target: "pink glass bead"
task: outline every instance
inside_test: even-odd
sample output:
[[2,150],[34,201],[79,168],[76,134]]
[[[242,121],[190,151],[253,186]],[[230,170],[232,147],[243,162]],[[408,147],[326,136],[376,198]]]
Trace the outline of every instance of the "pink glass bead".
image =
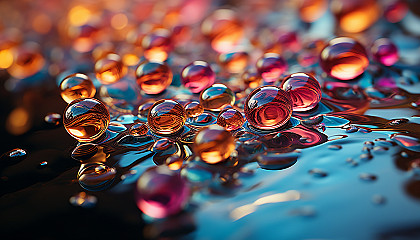
[[397,62],[399,57],[398,50],[394,43],[389,40],[390,39],[384,38],[380,38],[375,41],[371,49],[373,55],[376,61],[377,61],[386,66],[390,66]]
[[173,75],[171,70],[167,64],[159,62],[146,62],[141,64],[137,67],[136,72],[137,83],[140,88],[147,94],[158,94],[162,92],[171,84]]
[[138,180],[135,191],[135,197],[138,208],[145,214],[154,218],[163,218],[177,213],[182,210],[182,209],[187,202],[189,197],[189,190],[185,182],[180,176],[179,172],[171,171],[165,165],[160,167],[156,167],[150,168],[143,173]]
[[389,2],[386,6],[383,14],[386,20],[392,23],[395,23],[401,21],[406,15],[408,11],[408,7],[406,2],[404,1],[406,0],[391,0],[387,2]]
[[266,130],[273,129],[283,126],[290,118],[292,113],[292,101],[289,93],[275,86],[263,86],[258,88],[251,92],[247,99],[246,98],[244,109],[246,118],[251,125],[257,128]]
[[158,134],[171,134],[175,133],[181,129],[184,125],[187,117],[186,112],[183,106],[179,103],[173,100],[167,99],[163,99],[154,103],[149,112],[147,118],[150,129],[154,132]]
[[232,109],[226,109],[219,113],[217,120],[217,124],[223,127],[227,130],[230,131],[235,130],[241,127],[245,121],[244,117],[243,116],[238,110],[234,109],[230,108]]
[[302,72],[298,72],[300,73],[295,73],[290,75],[283,79],[280,87],[284,90],[290,93],[291,98],[293,103],[293,111],[305,111],[309,110],[313,108],[318,104],[321,99],[322,94],[320,85],[318,81],[312,75]]
[[325,72],[329,75],[335,78],[342,80],[350,80],[355,78],[361,75],[369,65],[369,62],[366,50],[360,43],[351,38],[343,37],[332,39],[325,47],[321,52],[320,57],[320,65]]
[[194,93],[198,93],[205,89],[213,84],[216,76],[208,63],[203,61],[194,61],[185,67],[182,71],[181,75],[182,83]]
[[257,69],[264,81],[268,83],[272,83],[279,79],[284,72],[286,71],[287,67],[287,62],[279,55],[275,53],[266,53],[257,61],[256,65]]

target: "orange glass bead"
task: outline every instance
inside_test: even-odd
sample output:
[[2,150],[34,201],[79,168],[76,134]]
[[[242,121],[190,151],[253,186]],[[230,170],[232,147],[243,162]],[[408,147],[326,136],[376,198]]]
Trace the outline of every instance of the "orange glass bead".
[[127,70],[120,56],[116,54],[108,54],[103,58],[97,61],[95,65],[95,71],[97,79],[103,84],[110,84],[114,83],[118,81],[125,75]]
[[238,110],[234,109],[225,109],[219,113],[217,120],[217,124],[225,128],[226,130],[230,131],[235,130],[241,127],[245,121],[245,120],[242,114]]
[[298,2],[298,7],[299,15],[302,21],[307,22],[313,22],[320,18],[325,12],[326,11],[328,6],[328,2],[325,0],[301,0],[299,1]]
[[241,73],[247,67],[249,59],[249,57],[248,53],[244,52],[232,52],[228,53],[223,53],[219,54],[218,60],[221,67],[222,66],[227,72],[232,73]]
[[148,128],[146,124],[140,123],[136,123],[138,124],[135,124],[130,127],[129,134],[133,136],[140,136],[144,135],[148,132]]
[[183,106],[179,103],[173,100],[166,99],[162,99],[154,103],[150,110],[147,118],[150,129],[155,133],[164,135],[173,134],[179,131],[184,126],[187,117],[186,112]]
[[246,87],[253,89],[259,87],[262,82],[262,78],[257,72],[248,70],[243,73],[241,77]]
[[172,40],[170,31],[162,28],[159,28],[154,30],[150,33],[145,36],[142,40],[142,46],[144,50],[144,57],[150,61],[163,62],[167,59],[173,48]]
[[63,79],[59,87],[61,92],[61,96],[68,104],[74,100],[81,98],[90,98],[94,96],[96,92],[96,89],[91,80],[87,75],[79,73],[75,73],[70,75]]
[[158,94],[162,92],[171,84],[173,75],[171,70],[167,64],[159,62],[144,62],[137,67],[136,72],[137,83],[140,88],[147,94]]
[[12,76],[16,78],[21,79],[31,76],[35,74],[41,70],[45,63],[44,57],[41,54],[39,45],[35,43],[26,43],[15,50],[14,58],[13,63],[7,70],[10,74]]
[[358,33],[363,31],[367,29],[375,23],[381,15],[381,10],[377,0],[354,0],[350,1],[346,0],[333,0],[331,3],[331,9],[337,20],[337,23],[340,29],[346,32],[351,33]]
[[200,95],[200,102],[202,106],[206,109],[213,111],[219,111],[223,109],[225,107],[229,105],[233,105],[235,102],[235,96],[233,92],[226,86],[223,84],[213,84],[213,85],[202,91]]
[[185,106],[186,113],[188,117],[192,118],[196,117],[200,115],[204,112],[204,108],[200,103],[196,101],[194,101],[187,103]]

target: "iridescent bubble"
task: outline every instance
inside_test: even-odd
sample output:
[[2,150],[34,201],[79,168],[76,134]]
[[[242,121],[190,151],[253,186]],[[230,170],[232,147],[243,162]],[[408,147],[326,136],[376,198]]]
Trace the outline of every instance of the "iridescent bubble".
[[186,112],[183,106],[179,103],[173,100],[166,99],[162,99],[154,103],[147,117],[149,126],[152,131],[158,134],[164,134],[162,135],[172,134],[178,132],[184,126],[187,117]]
[[375,40],[371,49],[374,59],[385,66],[390,66],[397,62],[399,58],[398,48],[396,46],[390,39],[385,38],[382,38]]
[[192,118],[197,117],[203,113],[204,111],[204,107],[197,101],[192,101],[188,103],[185,106],[186,113],[188,117]]
[[291,118],[292,110],[292,102],[290,96],[290,94],[279,88],[275,86],[263,86],[257,89],[256,89],[250,93],[246,100],[244,108],[245,115],[248,122],[254,127],[261,129],[274,129],[282,126]]
[[89,164],[82,165],[78,173],[77,177],[80,185],[85,189],[91,191],[99,191],[104,189],[108,187],[113,181],[116,175],[116,170],[102,163],[87,163]]
[[218,114],[217,120],[217,124],[229,131],[235,130],[241,127],[245,121],[244,117],[243,117],[242,113],[235,109],[226,109],[222,111]]
[[280,79],[281,75],[285,72],[288,66],[286,61],[279,55],[275,53],[266,53],[257,61],[256,66],[257,69],[259,73],[265,82],[270,83],[272,83]]
[[94,86],[92,81],[87,75],[79,73],[75,73],[68,76],[64,78],[61,82],[59,87],[60,89],[61,96],[68,104],[74,100],[81,98],[91,98],[95,96],[96,90],[95,86]]
[[150,168],[143,173],[138,180],[135,191],[135,197],[138,208],[145,214],[154,218],[163,218],[177,213],[181,211],[188,200],[189,196],[189,190],[185,182],[180,176],[179,172],[169,170],[165,165],[160,167],[156,167]]
[[225,107],[229,105],[234,105],[235,101],[235,96],[233,92],[226,86],[223,84],[214,84],[201,92],[200,97],[200,102],[203,107],[208,110],[216,111],[220,111],[221,110]]
[[108,54],[103,58],[99,60],[95,63],[95,71],[97,79],[103,84],[109,84],[114,83],[118,81],[126,74],[127,70],[120,56],[116,54]]
[[214,83],[216,76],[212,69],[208,63],[203,61],[194,61],[186,66],[181,73],[181,79],[184,86],[188,88],[194,93],[200,93],[204,89],[210,86]]
[[171,84],[173,75],[171,70],[167,64],[159,62],[144,62],[137,67],[136,71],[137,83],[140,88],[147,94],[158,94],[162,92]]
[[300,73],[295,73],[288,76],[284,78],[280,86],[285,91],[289,92],[293,103],[293,111],[305,111],[313,109],[320,101],[322,96],[321,87],[318,81],[311,75],[306,73],[298,72]]
[[92,98],[88,98],[84,99],[79,99],[75,100],[68,105],[64,113],[64,117],[63,121],[65,129],[71,136],[82,142],[89,142],[95,140],[101,136],[106,130],[109,124],[110,120],[110,116],[108,111],[106,107],[103,103],[96,99]]

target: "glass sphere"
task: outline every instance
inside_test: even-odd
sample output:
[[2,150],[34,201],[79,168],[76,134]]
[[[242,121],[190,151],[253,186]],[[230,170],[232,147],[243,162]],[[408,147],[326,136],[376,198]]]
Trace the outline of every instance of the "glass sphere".
[[248,70],[244,72],[241,77],[246,87],[249,88],[254,89],[260,86],[262,82],[262,78],[258,72]]
[[102,163],[98,162],[99,163],[90,163],[82,165],[77,175],[79,184],[84,188],[90,191],[97,191],[102,190],[110,186],[115,178],[116,174],[116,170]]
[[293,111],[306,111],[311,109],[315,107],[320,101],[322,96],[321,87],[318,81],[312,75],[302,72],[298,72],[300,73],[295,73],[288,76],[284,78],[280,86],[285,91],[289,92],[293,103]]
[[189,189],[184,179],[180,176],[179,172],[169,170],[166,166],[162,166],[158,167],[153,167],[146,170],[138,179],[135,191],[135,197],[138,208],[145,214],[154,218],[163,218],[177,213],[182,210],[182,209],[189,199]]
[[168,57],[173,47],[172,43],[171,34],[168,30],[161,28],[157,28],[150,33],[145,36],[142,40],[142,46],[144,50],[144,56],[147,60],[151,61],[160,62],[164,62]]
[[147,119],[147,117],[154,103],[155,102],[149,101],[151,102],[146,102],[142,104],[138,107],[138,117],[142,119]]
[[30,42],[18,47],[14,50],[14,54],[11,66],[7,70],[10,75],[18,79],[21,79],[32,76],[37,73],[43,68],[45,64],[45,60],[41,53],[40,46],[34,42]]
[[75,138],[81,142],[89,142],[94,140],[100,137],[106,130],[109,124],[110,120],[110,115],[105,105],[100,101],[96,99],[92,98],[87,98],[83,99],[79,99],[75,100],[69,104],[65,110],[64,114],[63,123],[66,130],[71,136]]
[[279,54],[273,53],[266,53],[257,61],[256,66],[259,73],[265,82],[270,83],[272,83],[279,79],[284,72],[286,71],[287,67],[287,63]]
[[197,134],[194,140],[193,146],[193,150],[196,155],[203,161],[210,164],[216,164],[228,159],[232,152],[234,151],[235,147],[234,137],[227,131],[221,127],[217,125],[214,125],[201,129]]
[[214,84],[201,92],[200,97],[200,102],[203,107],[208,110],[215,111],[219,111],[223,109],[225,107],[229,105],[234,105],[235,101],[235,96],[233,92],[226,86],[223,84]]
[[328,2],[325,0],[301,0],[296,2],[298,2],[298,9],[299,15],[302,21],[310,23],[315,21],[321,17],[324,14],[328,7]]
[[380,38],[375,41],[371,49],[374,59],[385,66],[390,66],[394,64],[398,61],[399,57],[398,50],[396,46],[390,39],[384,38]]
[[188,88],[194,93],[200,93],[204,89],[213,84],[216,76],[208,63],[203,61],[194,61],[188,65],[182,70],[181,77],[182,82],[184,86]]
[[72,102],[74,100],[81,98],[89,98],[94,97],[95,93],[96,93],[96,89],[91,80],[87,75],[79,73],[75,73],[70,75],[63,79],[59,86],[62,99],[68,103]]
[[230,73],[240,73],[244,71],[244,70],[248,65],[249,60],[249,56],[247,52],[231,52],[229,53],[223,53],[219,54],[218,61],[220,66]]
[[245,121],[244,117],[243,117],[242,113],[235,109],[225,109],[219,113],[217,120],[217,124],[221,126],[227,130],[230,131],[238,129],[242,126]]
[[292,112],[292,101],[289,93],[275,86],[263,86],[254,90],[253,90],[247,98],[245,102],[244,110],[247,121],[254,127],[265,130],[278,128],[282,126],[291,118]]
[[341,30],[350,33],[358,33],[363,31],[367,29],[375,23],[381,15],[381,10],[379,5],[376,0],[354,0],[350,1],[346,0],[332,0],[330,4],[331,10],[335,16],[337,23]]
[[158,94],[162,92],[171,84],[173,75],[171,70],[167,64],[159,62],[146,62],[141,64],[137,67],[136,72],[137,83],[140,88],[147,94]]
[[178,132],[184,126],[187,117],[186,112],[183,106],[179,103],[173,100],[166,99],[162,99],[154,103],[152,107],[149,112],[148,117],[147,116],[149,126],[152,131],[157,134],[164,134],[162,135],[172,134]]
[[365,48],[358,42],[351,38],[344,37],[340,37],[334,39],[329,42],[321,52],[320,57],[320,65],[323,70],[329,75],[335,78],[342,80],[350,80],[355,78],[362,74],[369,65],[369,60]]
[[120,56],[116,54],[109,54],[102,58],[95,63],[95,71],[97,79],[103,84],[110,84],[114,83],[118,81],[125,75],[127,70]]
[[196,101],[194,101],[187,103],[185,106],[186,113],[188,117],[192,118],[196,117],[200,115],[204,112],[204,108],[200,103]]

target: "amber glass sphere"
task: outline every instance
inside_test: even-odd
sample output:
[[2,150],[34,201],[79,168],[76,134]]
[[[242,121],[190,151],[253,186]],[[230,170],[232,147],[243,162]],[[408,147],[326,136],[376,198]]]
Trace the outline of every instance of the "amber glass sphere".
[[263,86],[256,89],[250,93],[245,102],[244,110],[246,118],[249,124],[256,128],[266,130],[278,128],[282,126],[291,118],[292,110],[292,101],[289,93],[275,86]]
[[219,61],[219,65],[223,67],[227,72],[232,73],[240,73],[244,71],[244,70],[248,65],[249,57],[248,53],[244,52],[232,52],[228,53],[223,53],[219,54],[218,61]]
[[322,95],[321,88],[319,82],[312,75],[302,72],[298,72],[300,73],[295,73],[288,76],[284,78],[280,86],[285,91],[289,92],[293,103],[293,111],[305,111],[309,110],[313,108],[318,104],[321,99]]
[[70,75],[63,79],[59,86],[62,99],[68,103],[72,102],[74,100],[81,98],[90,98],[94,96],[96,92],[96,89],[91,80],[87,75],[79,73],[75,73]]
[[181,75],[181,79],[184,86],[188,88],[194,93],[200,93],[201,91],[214,83],[216,75],[208,63],[203,61],[194,61],[186,66],[182,71]]
[[217,118],[217,124],[229,131],[236,130],[241,127],[245,121],[244,117],[243,117],[242,113],[235,109],[231,108],[232,109],[226,109],[220,112]]
[[185,105],[185,109],[188,117],[192,118],[196,117],[200,115],[204,112],[204,108],[200,103],[196,101],[191,101],[193,102],[190,102]]
[[221,127],[217,125],[214,125],[201,129],[197,134],[194,140],[193,146],[193,150],[196,155],[203,161],[210,164],[216,164],[228,159],[231,154],[235,149],[235,145],[233,136],[227,131]]
[[110,115],[105,105],[100,101],[96,99],[92,98],[86,98],[84,99],[79,99],[75,100],[69,104],[65,110],[63,117],[63,123],[66,130],[71,136],[82,142],[89,142],[95,140],[101,136],[106,130],[109,124],[110,120]]
[[298,9],[299,15],[302,21],[307,22],[313,22],[320,18],[325,12],[327,10],[328,4],[327,0],[300,0],[296,2],[298,3]]
[[255,89],[255,88],[259,87],[262,82],[262,78],[259,73],[256,72],[251,70],[246,70],[241,76],[242,79],[244,83],[247,88]]
[[350,1],[346,0],[331,0],[331,10],[336,17],[336,21],[340,29],[346,32],[351,33],[358,33],[363,31],[367,29],[375,23],[382,14],[381,11],[380,6],[376,0],[354,0]]
[[164,62],[168,57],[172,50],[173,46],[170,31],[162,28],[159,28],[154,30],[150,33],[145,36],[142,40],[142,46],[144,50],[144,56],[148,61]]
[[208,110],[216,111],[220,111],[221,110],[225,107],[229,105],[233,105],[235,102],[235,96],[233,92],[226,86],[223,84],[213,84],[213,85],[202,91],[200,95],[200,102],[203,107]]
[[120,56],[116,54],[109,54],[102,58],[95,63],[95,71],[97,79],[103,84],[111,84],[118,81],[125,75],[127,70]]
[[158,62],[146,62],[139,65],[136,70],[137,85],[146,93],[149,94],[158,94],[162,92],[171,84],[173,76],[172,72],[168,65],[164,63]]
[[257,61],[256,66],[257,69],[259,73],[265,82],[270,83],[272,83],[279,79],[284,72],[286,71],[287,67],[287,63],[279,54],[275,53],[266,53]]
[[166,99],[162,99],[154,103],[149,112],[147,117],[149,126],[151,130],[155,133],[164,135],[173,134],[179,131],[184,126],[187,117],[186,112],[183,106],[179,103],[173,100]]
[[14,78],[22,79],[33,75],[41,70],[45,63],[44,57],[42,56],[38,45],[34,43],[28,43],[22,46],[16,48],[13,58],[13,63],[8,70],[11,76],[16,77]]
[[362,74],[369,65],[369,61],[366,50],[363,45],[351,38],[344,37],[340,37],[334,39],[329,42],[321,52],[320,57],[320,65],[325,72],[329,75],[335,78],[342,80],[350,80],[355,78]]

